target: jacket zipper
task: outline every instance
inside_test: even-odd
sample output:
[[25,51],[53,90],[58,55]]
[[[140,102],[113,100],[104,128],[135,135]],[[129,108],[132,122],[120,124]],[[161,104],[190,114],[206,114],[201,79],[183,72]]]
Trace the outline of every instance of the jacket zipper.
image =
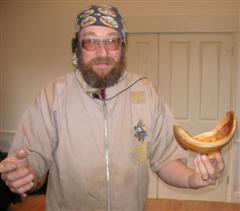
[[104,134],[105,150],[105,155],[106,169],[107,185],[107,197],[108,211],[111,211],[111,197],[110,184],[110,180],[109,163],[109,146],[108,137],[107,120],[107,110],[106,103],[107,102],[103,101],[104,120]]

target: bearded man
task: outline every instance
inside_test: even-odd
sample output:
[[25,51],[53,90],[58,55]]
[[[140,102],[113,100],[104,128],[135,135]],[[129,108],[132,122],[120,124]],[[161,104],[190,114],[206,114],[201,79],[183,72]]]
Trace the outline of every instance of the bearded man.
[[163,100],[158,94],[149,80],[139,75],[127,72],[125,66],[126,31],[122,17],[115,7],[103,5],[93,5],[78,15],[76,22],[76,36],[73,42],[73,48],[75,55],[76,70],[52,82],[36,96],[34,103],[27,109],[21,121],[8,157],[1,165],[2,178],[14,193],[24,194],[34,190],[40,178],[49,172],[46,200],[46,209],[50,211],[62,211],[81,210],[85,211],[98,210],[140,211],[145,210],[148,188],[148,166],[162,179],[167,183],[174,186],[186,188],[199,188],[215,182],[223,170],[225,164],[220,153],[216,155],[216,165],[213,166],[206,155],[198,155],[194,161],[196,165],[194,169],[188,168],[185,163],[186,153],[178,144],[174,136],[172,127],[175,122],[173,115]]

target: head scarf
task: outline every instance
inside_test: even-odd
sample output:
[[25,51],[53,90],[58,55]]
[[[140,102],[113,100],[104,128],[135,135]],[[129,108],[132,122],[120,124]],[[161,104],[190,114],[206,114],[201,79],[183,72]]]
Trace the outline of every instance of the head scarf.
[[90,26],[102,26],[109,27],[115,30],[120,33],[121,36],[123,41],[125,42],[126,36],[126,30],[123,18],[122,17],[117,8],[113,7],[114,6],[102,5],[93,5],[84,10],[77,16],[76,21],[75,30],[76,34],[80,32],[83,28]]

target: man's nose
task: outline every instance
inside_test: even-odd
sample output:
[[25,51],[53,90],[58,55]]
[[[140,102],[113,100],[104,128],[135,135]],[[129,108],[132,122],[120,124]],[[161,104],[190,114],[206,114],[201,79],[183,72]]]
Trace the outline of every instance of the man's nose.
[[98,46],[97,53],[97,55],[103,57],[107,56],[108,52],[106,48],[102,42],[100,42]]

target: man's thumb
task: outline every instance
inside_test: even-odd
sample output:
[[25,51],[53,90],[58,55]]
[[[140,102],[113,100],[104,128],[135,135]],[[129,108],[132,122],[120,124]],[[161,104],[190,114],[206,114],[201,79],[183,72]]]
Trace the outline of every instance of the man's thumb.
[[18,170],[20,168],[24,168],[28,166],[28,162],[27,155],[28,155],[26,151],[22,149],[18,150],[17,149],[16,156],[17,160],[16,162]]

